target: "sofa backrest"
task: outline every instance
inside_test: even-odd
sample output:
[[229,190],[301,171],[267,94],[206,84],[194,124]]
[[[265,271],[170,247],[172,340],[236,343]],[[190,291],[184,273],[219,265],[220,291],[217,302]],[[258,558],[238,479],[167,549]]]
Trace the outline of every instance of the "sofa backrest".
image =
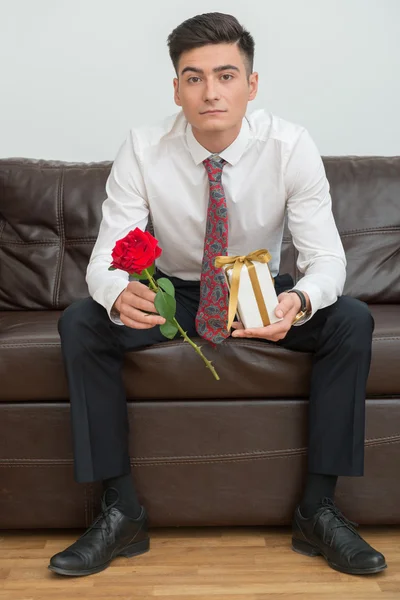
[[[105,185],[111,166],[110,162],[84,164],[22,159],[0,159],[0,310],[22,310],[63,309],[75,300],[89,295],[85,281],[86,266],[99,229],[102,202],[105,198]],[[328,157],[323,159],[331,189],[334,216],[344,245],[348,261],[347,279],[345,293],[371,303],[400,303],[400,157]],[[297,280],[300,275],[296,269],[296,253],[286,227],[282,251],[281,272],[290,272]]]

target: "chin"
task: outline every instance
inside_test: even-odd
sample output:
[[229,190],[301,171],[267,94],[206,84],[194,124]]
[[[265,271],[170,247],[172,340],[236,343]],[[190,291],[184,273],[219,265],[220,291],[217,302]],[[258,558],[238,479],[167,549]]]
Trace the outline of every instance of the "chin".
[[227,124],[227,123],[218,122],[214,121],[215,122],[211,122],[199,124],[198,128],[200,131],[209,132],[225,131],[230,129],[232,126]]
[[215,124],[210,124],[204,127],[204,131],[223,131],[227,129],[227,127],[221,124],[213,123]]

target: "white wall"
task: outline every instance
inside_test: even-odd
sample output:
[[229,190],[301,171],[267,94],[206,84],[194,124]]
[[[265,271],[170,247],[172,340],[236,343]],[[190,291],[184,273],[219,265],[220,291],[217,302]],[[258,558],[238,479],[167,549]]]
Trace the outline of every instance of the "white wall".
[[196,14],[216,10],[233,14],[251,31],[256,41],[256,69],[260,74],[260,92],[250,108],[263,107],[285,118],[306,125],[316,141],[322,154],[400,155],[400,0],[147,0],[0,0],[0,54],[1,58],[0,101],[0,157],[16,156],[86,161],[112,159],[130,126],[147,123],[177,111],[172,98],[173,69],[167,52],[166,39],[171,30],[182,21]]

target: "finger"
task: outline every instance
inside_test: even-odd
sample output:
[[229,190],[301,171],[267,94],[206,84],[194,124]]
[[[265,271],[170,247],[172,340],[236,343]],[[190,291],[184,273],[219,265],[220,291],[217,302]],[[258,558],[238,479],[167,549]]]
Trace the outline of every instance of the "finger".
[[151,290],[145,285],[138,281],[134,281],[129,283],[126,289],[134,294],[134,295],[139,296],[144,299],[154,303],[154,301],[156,294],[155,292]]
[[150,312],[157,313],[154,303],[155,293],[150,291],[154,296],[150,298],[144,298],[146,297],[137,294],[137,291],[141,292],[140,288],[133,288],[128,288],[123,292],[123,296],[121,298],[121,304],[125,304],[137,308],[146,312]]
[[274,338],[280,339],[280,336],[285,336],[290,327],[289,323],[285,321],[281,321],[281,322],[271,325],[264,327],[235,330],[232,334],[233,337],[246,337],[261,338],[276,341]]
[[293,298],[294,294],[283,293],[278,297],[279,303],[275,309],[275,313],[278,318],[284,318],[292,309],[296,310],[296,298]]
[[231,337],[244,338],[262,339],[275,342],[285,338],[287,332],[283,332],[278,335],[273,335],[269,334],[261,335],[259,333],[255,333],[250,330],[241,330],[239,333],[233,332]]
[[158,312],[153,302],[145,299],[137,295],[133,294],[128,297],[127,302],[129,304],[133,307],[140,310],[145,312],[156,313]]
[[287,297],[282,298],[275,310],[275,313],[278,318],[284,318],[287,313],[293,308],[293,302],[291,298],[286,296]]
[[127,318],[135,321],[140,323],[152,326],[164,324],[166,322],[165,318],[164,318],[157,314],[148,315],[141,311],[129,305],[121,304],[121,313]]
[[233,322],[231,327],[236,330],[243,329],[244,329],[244,325],[239,321],[234,321],[236,322]]
[[149,329],[154,327],[154,325],[142,323],[129,318],[125,315],[120,315],[121,322],[128,327],[132,328],[133,329],[140,329],[144,330]]
[[[265,331],[266,328],[248,329],[243,328],[241,329],[237,329],[231,333],[232,337],[263,337],[268,335]],[[265,333],[262,335],[261,331]]]

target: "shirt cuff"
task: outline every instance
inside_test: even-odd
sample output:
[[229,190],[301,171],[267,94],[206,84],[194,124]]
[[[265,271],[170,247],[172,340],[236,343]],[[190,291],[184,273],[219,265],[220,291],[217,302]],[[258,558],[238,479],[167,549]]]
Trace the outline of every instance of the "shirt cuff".
[[322,296],[320,288],[314,283],[306,280],[306,276],[305,278],[300,279],[292,289],[297,289],[300,291],[305,292],[309,296],[311,307],[311,312],[294,324],[294,326],[300,326],[304,324],[312,318],[312,317],[322,305]]
[[110,319],[115,324],[120,326],[124,325],[117,314],[112,310],[114,303],[123,290],[124,291],[127,286],[128,282],[124,279],[118,279],[109,284],[105,289],[104,287],[101,294],[94,294],[93,298],[106,309]]

